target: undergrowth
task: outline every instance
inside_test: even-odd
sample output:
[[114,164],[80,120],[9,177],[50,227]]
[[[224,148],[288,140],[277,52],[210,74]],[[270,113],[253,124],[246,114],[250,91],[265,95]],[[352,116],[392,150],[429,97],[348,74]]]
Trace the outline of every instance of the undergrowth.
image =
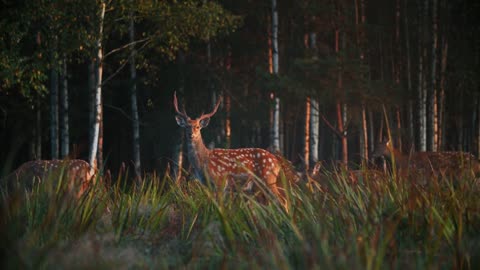
[[252,196],[241,192],[217,192],[194,181],[178,184],[167,178],[145,177],[140,185],[130,186],[120,177],[113,186],[107,188],[98,183],[78,199],[70,195],[58,186],[40,185],[30,192],[14,192],[2,198],[0,212],[0,238],[4,265],[3,269],[112,269],[167,269],[188,268],[259,269],[392,269],[411,268],[480,269],[480,188],[478,180],[467,177],[433,182],[425,187],[389,177],[382,179],[366,179],[353,185],[345,174],[327,174],[327,187],[313,190],[301,184],[287,188],[288,209],[284,209],[271,194],[266,194],[269,204],[261,203]]

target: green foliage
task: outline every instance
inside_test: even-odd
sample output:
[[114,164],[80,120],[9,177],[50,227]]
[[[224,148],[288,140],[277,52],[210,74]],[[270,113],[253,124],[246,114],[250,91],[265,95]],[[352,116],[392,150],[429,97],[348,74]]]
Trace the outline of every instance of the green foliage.
[[128,188],[122,178],[107,191],[99,184],[79,199],[67,199],[59,187],[38,186],[31,194],[16,195],[2,199],[1,220],[3,251],[9,254],[8,268],[17,268],[23,264],[31,268],[46,267],[105,267],[109,268],[117,266],[151,268],[261,268],[305,269],[318,268],[378,269],[393,268],[476,268],[478,261],[478,229],[480,224],[478,180],[466,177],[450,181],[432,182],[427,186],[418,186],[405,181],[394,181],[390,179],[364,179],[356,185],[351,184],[347,173],[337,170],[327,173],[323,190],[313,190],[300,186],[287,189],[288,213],[271,197],[272,203],[262,204],[248,194],[215,192],[195,182],[178,184],[171,182],[168,177],[162,180],[155,177],[144,179],[142,186]]

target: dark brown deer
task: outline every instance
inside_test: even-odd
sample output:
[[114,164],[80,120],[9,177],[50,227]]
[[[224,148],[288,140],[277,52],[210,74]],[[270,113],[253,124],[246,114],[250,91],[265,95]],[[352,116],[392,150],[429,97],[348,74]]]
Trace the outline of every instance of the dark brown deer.
[[31,190],[35,184],[39,184],[45,181],[58,181],[63,174],[63,180],[68,182],[68,186],[70,190],[77,187],[76,194],[77,197],[81,196],[88,187],[93,178],[94,170],[91,169],[88,163],[82,160],[77,160],[42,160],[30,161],[23,164],[13,172],[2,179],[0,184],[9,191],[19,188],[29,190]]
[[465,172],[470,172],[474,175],[480,173],[480,162],[472,154],[464,152],[457,152],[453,151],[449,152],[413,152],[407,155],[402,153],[393,147],[392,142],[389,141],[385,142],[380,142],[376,147],[372,155],[372,158],[384,157],[389,160],[394,159],[396,168],[400,176],[406,176],[415,174],[417,176],[423,176],[424,178],[445,176],[448,177],[454,177],[460,175]]
[[273,154],[263,149],[255,148],[225,149],[208,149],[204,144],[201,133],[201,129],[206,127],[209,123],[210,119],[217,111],[220,104],[220,99],[216,104],[212,112],[202,115],[196,119],[192,119],[186,114],[185,110],[181,111],[178,107],[178,102],[175,93],[173,102],[176,113],[176,120],[177,124],[185,129],[189,161],[192,167],[196,178],[203,183],[211,183],[217,188],[225,189],[236,186],[243,187],[243,190],[251,190],[255,177],[259,178],[282,202],[283,198],[281,194],[281,182],[279,178],[283,163]]

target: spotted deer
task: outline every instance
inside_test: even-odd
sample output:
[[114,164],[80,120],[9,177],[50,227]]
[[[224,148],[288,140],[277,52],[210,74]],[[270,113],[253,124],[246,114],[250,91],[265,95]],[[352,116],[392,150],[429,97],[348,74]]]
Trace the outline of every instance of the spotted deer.
[[282,200],[282,196],[279,189],[281,185],[279,175],[282,168],[282,162],[273,154],[263,149],[255,148],[225,149],[208,149],[204,144],[201,133],[201,129],[206,127],[209,123],[210,119],[217,111],[220,104],[220,100],[218,100],[212,111],[195,119],[191,119],[184,110],[179,109],[175,92],[173,103],[176,114],[175,118],[178,125],[185,129],[187,144],[188,158],[196,178],[205,183],[211,183],[217,188],[224,188],[235,186],[243,187],[244,190],[249,190],[253,187],[254,177],[260,178],[269,189]]
[[69,190],[76,188],[79,189],[75,191],[77,197],[80,197],[84,192],[92,181],[94,172],[91,168],[88,163],[82,160],[75,159],[73,160],[42,160],[30,161],[23,164],[13,172],[0,181],[0,185],[10,191],[19,188],[29,190],[31,190],[35,184],[39,184],[48,180],[59,181],[63,175],[63,181],[67,181]]
[[390,141],[380,142],[376,147],[372,155],[373,158],[383,157],[391,161],[393,158],[395,161],[395,165],[400,176],[419,176],[424,178],[445,176],[450,177],[454,177],[466,172],[470,172],[476,175],[480,173],[480,162],[472,154],[465,152],[457,152],[453,151],[441,152],[413,152],[407,155],[394,148]]

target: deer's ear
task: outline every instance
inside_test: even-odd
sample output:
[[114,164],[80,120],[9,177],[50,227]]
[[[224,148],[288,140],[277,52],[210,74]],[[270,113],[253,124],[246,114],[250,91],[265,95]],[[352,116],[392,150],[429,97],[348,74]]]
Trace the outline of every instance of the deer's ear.
[[175,117],[177,124],[181,127],[186,127],[187,125],[186,119],[183,117],[179,115],[176,115]]
[[210,118],[205,118],[201,120],[200,121],[200,126],[203,128],[207,126],[208,126],[209,122],[210,122]]

